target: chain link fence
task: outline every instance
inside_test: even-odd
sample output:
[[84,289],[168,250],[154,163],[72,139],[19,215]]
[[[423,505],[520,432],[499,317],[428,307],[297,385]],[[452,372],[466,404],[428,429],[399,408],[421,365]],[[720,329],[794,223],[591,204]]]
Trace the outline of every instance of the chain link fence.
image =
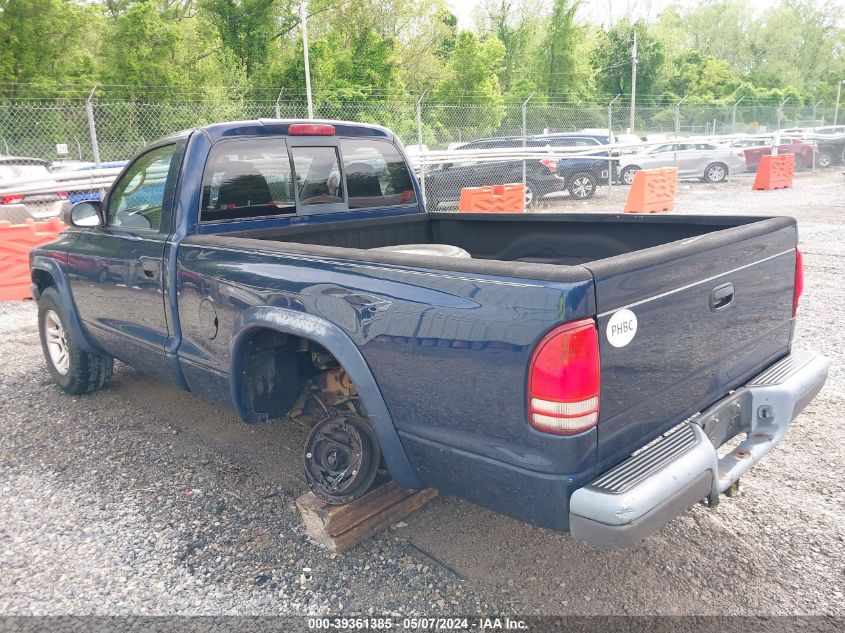
[[[708,137],[737,133],[762,134],[780,129],[817,127],[833,121],[833,110],[823,107],[755,105],[717,106],[686,105],[638,105],[634,112],[632,127],[631,108],[620,101],[610,104],[548,104],[530,99],[524,103],[483,104],[451,104],[426,101],[343,103],[317,102],[313,110],[316,118],[360,121],[383,125],[393,130],[405,144],[431,207],[455,208],[462,187],[522,182],[527,186],[526,199],[530,204],[554,202],[558,198],[581,198],[608,195],[618,176],[611,153],[605,149],[548,141],[555,134],[588,131],[597,137],[608,136],[608,129],[620,140],[632,132],[639,138]],[[88,100],[0,103],[0,154],[40,159],[69,166],[81,163],[107,164],[126,160],[150,142],[179,130],[221,121],[267,118],[307,118],[305,101],[149,102]],[[460,148],[454,159],[432,159],[430,154]],[[538,153],[540,147],[552,145],[547,157]],[[492,156],[482,155],[485,150],[499,150]],[[501,153],[513,149],[511,157]]]

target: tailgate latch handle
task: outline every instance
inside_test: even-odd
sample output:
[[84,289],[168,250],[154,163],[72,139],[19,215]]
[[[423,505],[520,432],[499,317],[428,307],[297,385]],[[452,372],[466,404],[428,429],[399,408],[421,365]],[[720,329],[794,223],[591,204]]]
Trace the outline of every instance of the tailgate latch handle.
[[734,287],[732,283],[726,283],[716,287],[711,291],[710,298],[710,307],[711,311],[716,311],[727,307],[733,302],[734,296]]

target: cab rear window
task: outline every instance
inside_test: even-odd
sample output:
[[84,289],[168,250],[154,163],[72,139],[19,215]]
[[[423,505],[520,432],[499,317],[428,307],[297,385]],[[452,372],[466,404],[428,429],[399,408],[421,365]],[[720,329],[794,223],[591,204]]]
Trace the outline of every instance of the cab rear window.
[[281,138],[266,139],[251,139],[220,143],[211,150],[203,179],[200,221],[214,221],[294,214],[296,210],[292,171],[286,143]]
[[341,147],[345,177],[347,185],[348,203],[350,209],[401,206],[417,203],[412,182],[412,178],[405,161],[395,146],[388,142],[375,139],[341,139]]

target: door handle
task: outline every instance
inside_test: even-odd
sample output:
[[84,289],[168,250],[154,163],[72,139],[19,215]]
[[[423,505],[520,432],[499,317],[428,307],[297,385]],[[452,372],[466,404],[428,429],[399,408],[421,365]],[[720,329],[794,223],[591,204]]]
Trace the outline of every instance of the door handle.
[[710,307],[711,311],[716,311],[728,307],[733,301],[735,295],[734,291],[734,287],[732,283],[725,283],[713,289],[710,296]]
[[154,279],[157,277],[159,269],[159,265],[157,261],[151,260],[142,260],[141,264],[141,268],[143,272],[144,276],[150,279]]

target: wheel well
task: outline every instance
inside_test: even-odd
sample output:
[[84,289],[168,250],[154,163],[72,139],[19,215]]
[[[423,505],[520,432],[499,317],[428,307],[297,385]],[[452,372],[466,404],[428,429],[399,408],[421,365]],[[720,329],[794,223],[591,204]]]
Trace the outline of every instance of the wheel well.
[[31,281],[37,286],[39,293],[43,293],[43,291],[49,287],[56,287],[55,281],[50,273],[41,269],[34,269],[31,274]]
[[312,386],[332,404],[354,394],[357,402],[357,393],[341,363],[325,348],[307,338],[280,332],[267,328],[256,328],[247,333],[239,345],[236,358],[234,379],[238,380],[237,395],[243,411],[253,420],[261,421],[286,417],[297,408],[304,395]]

